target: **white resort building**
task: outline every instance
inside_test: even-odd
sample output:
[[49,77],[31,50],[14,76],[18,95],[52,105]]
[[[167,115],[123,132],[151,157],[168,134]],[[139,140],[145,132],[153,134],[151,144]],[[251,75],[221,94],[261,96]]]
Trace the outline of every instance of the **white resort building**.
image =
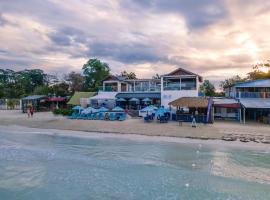
[[184,97],[197,97],[199,94],[199,83],[202,82],[202,77],[194,73],[181,68],[178,68],[172,72],[164,75],[162,75],[160,79],[125,79],[124,77],[118,76],[110,75],[103,80],[103,86],[99,90],[97,95],[90,98],[90,105],[95,106],[101,106],[112,107],[118,104],[123,106],[128,109],[135,110],[139,110],[143,105],[152,104],[159,106],[169,107],[169,103],[179,98]]

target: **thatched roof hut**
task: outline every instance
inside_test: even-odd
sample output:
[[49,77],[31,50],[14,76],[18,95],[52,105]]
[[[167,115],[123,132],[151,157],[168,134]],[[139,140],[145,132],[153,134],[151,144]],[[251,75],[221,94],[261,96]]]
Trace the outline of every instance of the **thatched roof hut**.
[[169,103],[169,105],[176,107],[181,107],[198,108],[207,108],[208,104],[208,98],[206,97],[182,97],[180,98],[175,100]]

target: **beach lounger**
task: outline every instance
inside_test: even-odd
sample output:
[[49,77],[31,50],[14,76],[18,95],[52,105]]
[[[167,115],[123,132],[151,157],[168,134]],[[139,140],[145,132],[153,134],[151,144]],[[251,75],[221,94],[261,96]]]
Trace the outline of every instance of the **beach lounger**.
[[126,118],[126,114],[124,113],[120,113],[118,120],[120,121],[124,121]]
[[71,115],[66,118],[71,119],[77,119],[77,118],[79,114],[80,113],[73,112],[72,115]]
[[116,120],[116,116],[117,118],[116,113],[111,112],[110,114],[109,112],[109,120],[112,121]]
[[92,114],[90,112],[88,115],[87,113],[87,118],[88,120],[92,120]]

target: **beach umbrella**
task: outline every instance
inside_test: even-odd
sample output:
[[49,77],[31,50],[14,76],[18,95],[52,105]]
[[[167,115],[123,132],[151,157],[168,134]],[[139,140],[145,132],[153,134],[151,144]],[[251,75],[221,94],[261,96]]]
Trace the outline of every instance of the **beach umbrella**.
[[116,100],[116,101],[121,102],[125,102],[127,101],[123,98],[119,98],[117,99]]
[[80,106],[78,105],[76,106],[75,106],[71,109],[74,110],[80,110],[84,109]]
[[84,114],[88,114],[97,112],[97,109],[91,108],[93,107],[89,107],[85,109],[81,112]]
[[131,101],[136,102],[140,100],[136,98],[132,98],[128,101]]
[[147,97],[148,98],[145,98],[141,101],[146,102],[151,102],[151,99]]
[[104,107],[100,107],[98,110],[98,112],[106,112],[110,110]]
[[157,109],[158,108],[152,105],[151,105],[149,106],[148,106],[142,109],[141,111],[148,112],[149,112],[153,111]]
[[165,107],[161,107],[157,110],[156,110],[155,114],[158,115],[162,115],[167,112],[169,112],[169,110],[164,108]]
[[124,109],[118,106],[116,106],[116,107],[111,110],[113,111],[120,112],[124,112]]

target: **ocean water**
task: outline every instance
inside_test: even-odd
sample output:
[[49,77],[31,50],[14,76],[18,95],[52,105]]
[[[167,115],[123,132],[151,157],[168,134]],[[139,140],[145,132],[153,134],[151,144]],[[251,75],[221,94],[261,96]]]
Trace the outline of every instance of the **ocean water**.
[[75,200],[105,199],[126,200],[130,199],[147,200],[155,199],[222,200],[270,200],[270,157],[269,148],[261,149],[243,149],[220,145],[210,145],[199,142],[189,143],[129,139],[117,137],[86,137],[57,134],[43,131],[37,132],[30,129],[26,131],[19,128],[12,130],[1,127],[0,132],[0,200]]

